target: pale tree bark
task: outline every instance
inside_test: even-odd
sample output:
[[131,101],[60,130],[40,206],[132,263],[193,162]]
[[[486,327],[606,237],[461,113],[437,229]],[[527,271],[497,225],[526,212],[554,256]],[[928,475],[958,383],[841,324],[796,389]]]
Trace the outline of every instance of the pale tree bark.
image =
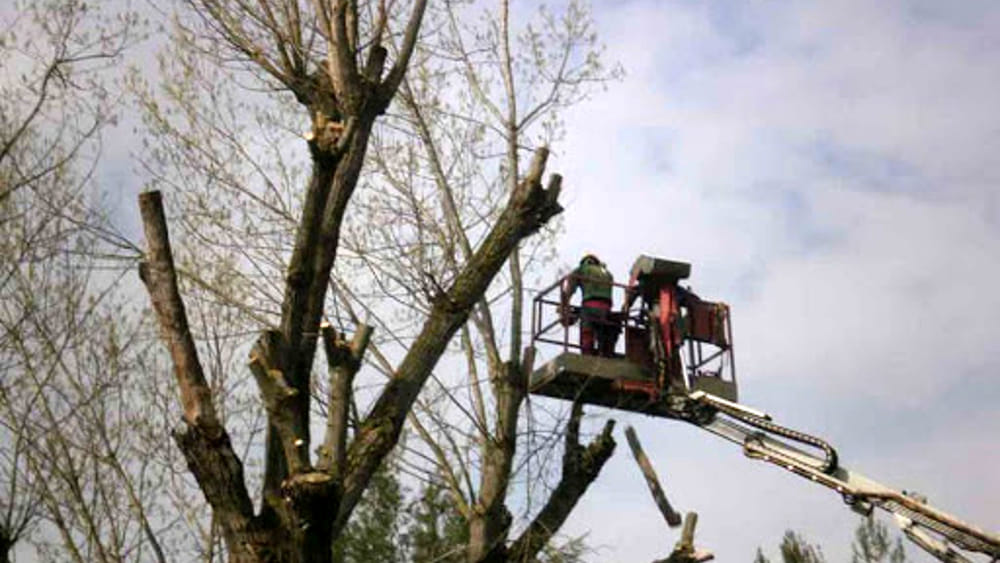
[[228,548],[233,559],[250,561],[270,543],[265,532],[259,532],[251,525],[254,517],[252,504],[244,483],[242,464],[233,449],[227,432],[219,423],[188,324],[186,312],[180,296],[166,222],[159,193],[153,192],[141,195],[140,203],[148,250],[139,274],[147,288],[161,326],[162,337],[168,346],[174,367],[174,372],[181,395],[185,427],[177,430],[174,437],[199,485],[224,530]]

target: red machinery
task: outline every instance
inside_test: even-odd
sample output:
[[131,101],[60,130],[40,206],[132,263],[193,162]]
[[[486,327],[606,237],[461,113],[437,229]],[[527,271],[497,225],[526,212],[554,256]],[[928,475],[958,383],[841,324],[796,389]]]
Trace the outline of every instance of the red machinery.
[[704,300],[679,284],[690,275],[690,264],[640,255],[632,267],[628,285],[615,284],[620,310],[600,320],[606,328],[624,333],[624,351],[608,357],[580,354],[571,339],[567,320],[575,316],[562,308],[569,301],[564,288],[575,286],[565,277],[534,297],[532,320],[532,342],[524,358],[534,358],[536,344],[561,345],[562,352],[532,372],[528,390],[533,394],[687,421],[741,446],[749,458],[763,460],[836,491],[853,510],[868,515],[876,507],[891,513],[907,537],[939,560],[949,562],[972,562],[962,551],[987,555],[994,562],[1000,561],[1000,535],[985,532],[931,506],[920,495],[887,487],[840,465],[836,451],[824,440],[774,423],[767,413],[738,404],[729,306]]
[[533,374],[532,393],[572,400],[576,400],[664,417],[687,418],[668,401],[701,390],[734,403],[738,397],[733,358],[732,334],[728,305],[703,300],[679,283],[690,274],[690,264],[643,256],[634,263],[628,285],[615,284],[616,302],[621,304],[620,311],[606,317],[602,322],[618,333],[624,333],[624,351],[611,358],[585,356],[576,352],[579,347],[570,340],[570,330],[564,321],[566,312],[558,309],[568,299],[563,293],[570,277],[563,278],[536,296],[533,304],[532,343],[560,344],[564,353]]

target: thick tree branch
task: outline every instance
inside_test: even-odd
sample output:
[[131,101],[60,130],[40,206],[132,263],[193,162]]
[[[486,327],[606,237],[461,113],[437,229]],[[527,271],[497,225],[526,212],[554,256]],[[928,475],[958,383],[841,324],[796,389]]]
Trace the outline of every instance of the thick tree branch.
[[508,551],[508,562],[525,562],[534,561],[537,554],[560,528],[592,482],[596,479],[604,465],[613,453],[616,445],[612,436],[615,420],[608,420],[601,433],[585,448],[579,444],[579,427],[583,412],[581,404],[575,402],[567,428],[561,480],[551,494],[545,505],[522,535],[513,543]]
[[356,13],[349,17],[348,12],[356,10],[356,5],[346,0],[334,0],[329,32],[332,39],[329,44],[328,65],[330,74],[337,97],[342,103],[346,113],[355,114],[360,110],[362,99],[362,93],[360,77],[354,52],[348,34],[348,19],[356,19]]
[[268,416],[269,423],[276,431],[282,447],[288,472],[293,475],[308,470],[310,466],[308,451],[305,446],[303,420],[308,421],[307,417],[296,416],[296,409],[299,402],[299,391],[290,385],[282,371],[277,367],[281,357],[282,342],[280,332],[268,330],[264,332],[251,351],[249,367],[257,382]]
[[[385,33],[388,20],[388,12],[385,0],[378,0],[376,21],[372,27],[373,31],[370,41],[373,47],[370,51],[366,67],[372,67],[375,57],[380,57],[383,59],[377,74],[370,73],[366,72],[366,77],[374,84],[378,84],[381,78],[381,72],[387,52],[382,45],[382,40]],[[357,35],[356,27],[353,34]]]
[[254,526],[253,505],[246,488],[242,464],[232,447],[228,434],[223,430],[215,435],[207,434],[198,427],[188,425],[186,429],[177,429],[172,436],[184,455],[189,469],[195,477],[200,488],[223,529],[228,548],[234,560],[239,560],[238,555],[242,553],[252,553],[256,546],[268,544],[268,535]]
[[563,208],[557,203],[562,177],[552,174],[548,189],[543,189],[541,183],[548,150],[542,147],[537,151],[529,174],[513,193],[505,209],[480,247],[457,276],[448,291],[435,297],[431,313],[393,377],[362,424],[349,449],[344,484],[344,496],[336,525],[338,530],[348,518],[375,470],[396,443],[407,416],[419,392],[454,334],[467,320],[471,309],[481,297],[518,242],[533,233]]
[[242,464],[232,447],[228,434],[219,422],[212,404],[211,392],[206,382],[189,327],[183,303],[179,293],[161,195],[156,191],[140,193],[139,202],[148,245],[147,259],[140,265],[140,275],[147,288],[174,364],[174,369],[182,397],[186,427],[175,432],[174,437],[200,487],[224,529],[230,552],[235,559],[262,540],[252,538],[253,506],[246,489]]
[[381,101],[380,107],[384,111],[395,94],[404,76],[416,44],[417,38],[421,25],[427,2],[426,0],[416,0],[396,59],[386,78],[378,89],[379,97]]
[[309,184],[306,191],[301,220],[296,230],[296,238],[289,264],[282,310],[282,322],[281,329],[289,347],[294,347],[302,336],[304,320],[307,315],[305,304],[309,299],[308,294],[314,275],[311,257],[314,256],[320,243],[320,229],[324,216],[326,199],[330,191],[337,163],[318,151],[313,151],[312,171]]
[[147,256],[140,266],[140,277],[146,286],[159,321],[163,338],[167,345],[174,365],[174,371],[180,390],[185,419],[190,425],[218,426],[218,420],[212,402],[211,392],[206,381],[189,326],[183,302],[180,296],[160,191],[140,193],[139,202],[148,247]]
[[[309,450],[308,419],[309,380],[308,372],[311,367],[312,357],[300,364],[294,361],[308,327],[307,319],[316,318],[317,326],[319,314],[307,310],[307,303],[311,302],[312,281],[316,276],[313,258],[321,246],[320,235],[325,209],[325,203],[331,189],[338,162],[336,158],[319,148],[319,142],[310,140],[312,156],[312,168],[310,182],[307,188],[300,222],[296,230],[296,238],[289,264],[282,310],[281,332],[284,339],[281,356],[276,363],[284,373],[285,381],[298,392],[297,397],[303,404],[295,406],[295,411],[305,422],[304,450]],[[280,486],[288,472],[279,431],[273,424],[268,424],[265,441],[265,463],[263,484],[264,498],[268,499],[280,496]],[[306,375],[299,373],[300,365],[304,367]]]
[[[333,155],[313,145],[313,172],[290,264],[282,313],[281,331],[284,339],[283,354],[279,366],[290,386],[297,391],[294,411],[301,433],[302,447],[308,452],[311,441],[308,422],[311,374],[328,283],[337,251],[342,221],[349,200],[357,183],[374,117],[368,118],[349,118],[346,135],[350,135],[344,154]],[[276,491],[289,471],[272,451],[280,447],[277,429],[269,428],[264,484],[265,496]]]
[[350,343],[340,339],[332,327],[326,326],[321,329],[331,382],[329,393],[327,424],[324,442],[320,450],[320,457],[316,467],[321,471],[330,473],[342,471],[346,454],[346,446],[348,418],[352,397],[352,385],[354,377],[360,368],[374,328],[363,324],[357,327]]
[[[425,150],[440,197],[448,233],[458,241],[462,259],[468,259],[474,252],[458,210],[453,190],[441,160],[441,156],[425,116],[411,88],[408,80],[403,80],[400,98],[406,108],[410,113],[416,126],[418,135]],[[488,367],[495,372],[499,372],[502,363],[491,312],[485,294],[477,305],[479,313],[473,312],[472,319],[482,336],[487,357]],[[457,270],[458,262],[451,253],[447,253],[446,258],[451,266]],[[511,190],[516,189],[516,176]]]

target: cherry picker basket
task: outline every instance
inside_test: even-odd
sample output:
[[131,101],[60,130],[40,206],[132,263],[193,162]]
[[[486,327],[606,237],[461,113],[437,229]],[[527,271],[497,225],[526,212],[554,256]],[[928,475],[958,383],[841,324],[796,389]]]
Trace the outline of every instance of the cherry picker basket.
[[688,276],[691,267],[684,263],[642,256],[634,264],[628,284],[613,284],[613,301],[618,307],[595,323],[622,335],[612,354],[604,356],[583,354],[580,345],[572,338],[571,320],[579,315],[579,307],[568,306],[567,288],[575,286],[572,274],[561,278],[537,294],[532,303],[531,346],[537,349],[543,347],[559,353],[531,373],[530,391],[535,394],[667,417],[678,416],[668,395],[682,395],[701,390],[731,401],[738,400],[732,351],[732,333],[728,305],[703,300],[677,283]]

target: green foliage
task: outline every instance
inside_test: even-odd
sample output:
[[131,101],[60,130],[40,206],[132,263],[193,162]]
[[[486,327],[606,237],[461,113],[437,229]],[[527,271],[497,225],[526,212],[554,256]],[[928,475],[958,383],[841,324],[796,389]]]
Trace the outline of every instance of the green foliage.
[[354,512],[348,526],[334,544],[334,562],[339,563],[363,563],[376,561],[390,563],[404,560],[405,548],[401,541],[400,529],[404,522],[402,510],[403,491],[394,473],[394,464],[391,460],[383,464],[375,474],[360,503]]
[[791,530],[787,530],[783,538],[780,547],[783,563],[825,563],[825,559],[819,546],[809,544],[802,535],[798,534]]
[[897,536],[894,545],[890,540],[888,528],[885,524],[869,516],[855,529],[855,539],[852,545],[852,563],[880,563],[886,560],[890,563],[905,563],[905,555],[901,541]]
[[408,544],[412,550],[412,561],[432,561],[446,563],[458,563],[465,560],[465,547],[468,541],[468,527],[464,518],[457,512],[444,486],[438,482],[432,481],[425,486],[420,497],[409,505],[408,510],[411,520],[407,535]]
[[584,555],[589,551],[582,537],[578,537],[570,540],[565,543],[558,545],[549,544],[544,547],[538,556],[538,563],[581,563],[585,560]]
[[[378,470],[355,511],[346,529],[334,545],[334,559],[336,563],[398,562],[402,561],[456,563],[464,561],[469,528],[463,517],[456,511],[444,485],[436,481],[432,481],[423,486],[419,495],[408,502],[406,492],[399,482],[399,466],[390,460]],[[559,563],[571,563],[570,560],[552,560]]]
[[[400,469],[395,460],[390,460],[377,471],[344,532],[333,545],[333,559],[335,563],[384,563],[407,562],[464,563],[469,536],[468,525],[463,516],[458,512],[446,486],[439,481],[431,481],[423,485],[418,494],[412,497],[399,481]],[[538,555],[536,563],[581,563],[588,550],[582,538],[574,538],[559,545],[548,544]]]
[[[891,539],[888,526],[870,516],[861,522],[855,530],[852,546],[852,563],[906,563],[905,552],[900,538],[896,536],[895,543]],[[809,544],[802,535],[787,529],[780,545],[782,563],[824,563],[825,559],[819,546]],[[771,563],[763,553],[762,549],[758,547],[753,563]]]

